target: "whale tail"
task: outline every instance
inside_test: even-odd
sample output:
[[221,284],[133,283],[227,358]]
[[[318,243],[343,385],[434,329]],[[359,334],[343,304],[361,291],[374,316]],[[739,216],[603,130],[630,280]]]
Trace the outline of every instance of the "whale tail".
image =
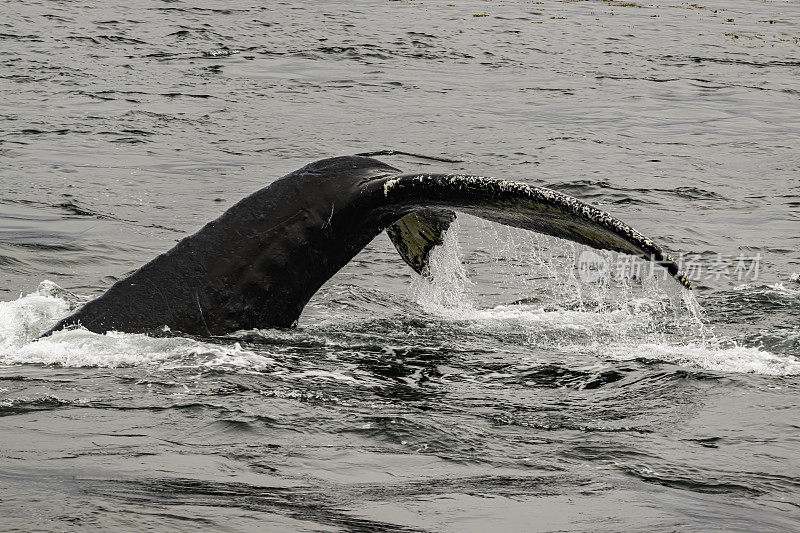
[[405,174],[375,159],[348,156],[317,161],[279,179],[230,207],[225,213],[120,281],[46,332],[77,324],[100,333],[111,330],[160,334],[167,325],[170,331],[201,335],[215,335],[243,329],[293,326],[316,291],[384,229],[405,261],[419,274],[427,275],[430,250],[443,243],[443,235],[459,211],[499,223],[578,242],[592,247],[634,255],[660,264],[685,287],[692,288],[687,277],[656,243],[611,215],[562,193],[522,183],[480,176],[445,174]]

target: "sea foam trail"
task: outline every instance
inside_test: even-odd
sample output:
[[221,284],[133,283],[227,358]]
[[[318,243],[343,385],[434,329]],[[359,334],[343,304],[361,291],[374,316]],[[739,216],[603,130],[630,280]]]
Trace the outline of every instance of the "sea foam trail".
[[646,360],[672,363],[681,366],[692,367],[705,370],[738,373],[751,373],[776,376],[800,375],[800,361],[790,356],[773,354],[759,348],[734,345],[726,347],[705,343],[688,343],[684,345],[652,344],[646,343],[634,346],[612,346],[603,348],[602,351],[615,360]]
[[[718,338],[701,322],[699,306],[691,295],[681,311],[673,308],[674,300],[639,295],[611,305],[607,300],[600,308],[554,309],[524,304],[479,308],[475,303],[472,286],[458,257],[458,247],[449,239],[438,257],[433,258],[433,281],[421,281],[415,292],[422,308],[437,319],[476,333],[513,333],[515,341],[548,345],[563,352],[592,355],[603,360],[649,360],[714,371],[771,375],[800,375],[800,361],[791,356],[774,354],[756,347],[741,346],[732,341]],[[79,367],[153,366],[161,369],[216,367],[257,371],[282,371],[272,355],[244,349],[234,337],[227,343],[210,343],[186,337],[155,338],[140,334],[113,332],[98,334],[80,328],[61,331],[42,339],[37,338],[76,304],[71,296],[50,282],[43,282],[37,291],[10,302],[0,302],[0,365],[37,364]],[[685,326],[679,336],[667,328],[682,321]]]
[[0,364],[28,364],[32,363],[73,367],[113,367],[153,365],[163,369],[175,368],[226,367],[245,368],[256,371],[272,368],[275,362],[272,358],[243,349],[240,344],[222,345],[211,344],[183,337],[155,338],[144,335],[115,332],[99,334],[83,329],[74,329],[60,332],[15,348],[0,351]]
[[57,320],[67,315],[75,303],[68,293],[51,282],[46,281],[41,283],[37,291],[10,302],[0,302],[0,364],[40,364],[73,367],[107,367],[155,365],[166,368],[227,366],[252,369],[257,371],[272,367],[275,363],[272,358],[243,349],[238,342],[227,345],[210,344],[184,337],[155,338],[140,334],[113,332],[98,334],[81,328],[59,331],[45,338],[38,337],[50,328]]
[[514,305],[486,309],[440,308],[435,312],[441,319],[454,321],[469,330],[504,331],[517,334],[524,333],[525,342],[555,347],[560,351],[580,355],[591,354],[602,360],[630,361],[639,360],[669,363],[688,368],[735,373],[751,373],[775,376],[800,375],[800,361],[789,355],[780,355],[755,347],[742,346],[730,340],[721,339],[709,334],[675,338],[653,329],[651,316],[624,309],[608,312],[561,310],[551,311],[524,305]]

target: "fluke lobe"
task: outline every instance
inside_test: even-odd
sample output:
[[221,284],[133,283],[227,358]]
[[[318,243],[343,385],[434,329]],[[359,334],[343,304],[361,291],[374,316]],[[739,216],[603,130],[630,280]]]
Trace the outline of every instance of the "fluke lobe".
[[294,326],[312,295],[384,229],[405,261],[418,273],[425,273],[430,250],[440,243],[457,210],[500,223],[566,239],[597,248],[630,254],[657,262],[688,289],[691,282],[659,246],[623,222],[572,197],[547,189],[495,178],[447,174],[406,174],[374,158],[348,156],[319,160],[289,174],[238,202],[215,220],[112,286],[107,292],[56,324],[48,333],[76,324],[95,332],[117,331],[156,334],[165,330],[200,335],[216,335],[244,329]]

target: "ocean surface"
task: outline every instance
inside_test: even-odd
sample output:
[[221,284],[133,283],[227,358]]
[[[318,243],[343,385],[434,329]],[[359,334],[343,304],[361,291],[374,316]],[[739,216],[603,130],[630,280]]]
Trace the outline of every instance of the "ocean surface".
[[[793,1],[377,1],[273,2],[25,0],[0,5],[0,530],[5,531],[617,531],[800,531],[800,4]],[[322,288],[309,304],[296,329],[242,331],[216,338],[163,337],[70,330],[37,340],[54,322],[223,212],[241,198],[317,158],[395,149],[459,162],[395,155],[380,159],[408,171],[468,172],[517,180],[574,195],[631,224],[681,259],[696,287],[691,293],[650,274],[645,263],[463,216],[434,255],[432,282],[416,277],[382,234]]]

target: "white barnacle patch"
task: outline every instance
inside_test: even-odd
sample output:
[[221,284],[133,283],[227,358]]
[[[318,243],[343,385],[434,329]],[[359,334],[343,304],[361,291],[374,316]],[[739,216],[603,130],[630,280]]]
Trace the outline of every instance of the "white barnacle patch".
[[387,180],[383,187],[384,191],[384,196],[388,198],[389,193],[391,189],[399,183],[400,179],[398,178]]

